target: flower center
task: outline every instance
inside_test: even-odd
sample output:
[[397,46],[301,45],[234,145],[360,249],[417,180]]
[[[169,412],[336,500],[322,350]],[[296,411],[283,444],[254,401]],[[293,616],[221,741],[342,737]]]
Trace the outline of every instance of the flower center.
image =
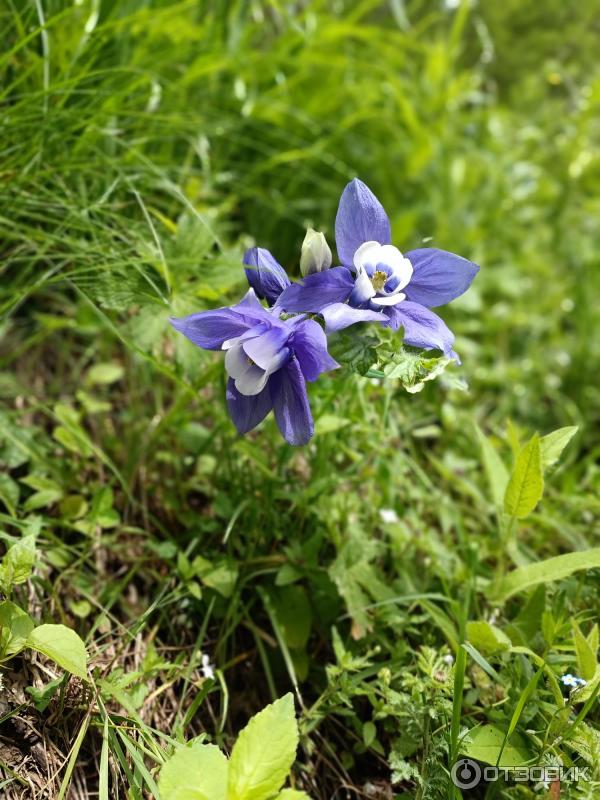
[[372,285],[376,292],[381,292],[384,288],[389,276],[384,272],[380,270],[376,270],[371,277],[371,281]]
[[353,263],[356,271],[365,270],[369,276],[372,288],[376,293],[388,296],[399,293],[410,281],[413,274],[413,267],[410,261],[393,245],[382,245],[375,241],[366,241],[354,252]]

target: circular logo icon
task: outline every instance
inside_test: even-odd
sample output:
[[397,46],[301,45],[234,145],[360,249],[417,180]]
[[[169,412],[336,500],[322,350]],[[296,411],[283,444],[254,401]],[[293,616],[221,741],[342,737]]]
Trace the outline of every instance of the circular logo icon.
[[481,768],[475,761],[466,758],[462,758],[455,763],[451,771],[451,777],[454,785],[461,789],[471,789],[475,787],[480,783],[482,776],[482,772]]

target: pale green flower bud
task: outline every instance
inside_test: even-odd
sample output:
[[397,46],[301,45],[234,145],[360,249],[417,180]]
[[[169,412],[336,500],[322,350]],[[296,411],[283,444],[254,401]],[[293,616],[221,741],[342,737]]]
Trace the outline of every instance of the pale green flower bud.
[[300,262],[300,269],[303,276],[319,272],[329,268],[332,262],[332,253],[326,241],[324,234],[309,228],[303,241]]

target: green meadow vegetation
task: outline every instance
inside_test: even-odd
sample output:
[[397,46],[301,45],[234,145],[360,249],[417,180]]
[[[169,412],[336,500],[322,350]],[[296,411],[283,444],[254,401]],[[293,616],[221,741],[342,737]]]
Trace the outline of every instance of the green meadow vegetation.
[[[0,794],[7,800],[264,800],[536,798],[592,800],[600,796],[600,681],[598,617],[600,606],[600,313],[600,88],[598,8],[594,0],[354,1],[208,0],[3,0],[0,16]],[[171,329],[168,318],[237,302],[246,287],[241,255],[253,243],[268,248],[295,277],[306,227],[323,231],[334,249],[333,223],[341,189],[357,175],[373,189],[390,214],[394,242],[404,251],[426,243],[464,255],[482,267],[470,291],[440,313],[454,332],[462,363],[427,381],[402,369],[367,378],[362,353],[309,388],[317,432],[308,446],[285,445],[272,418],[240,438],[226,412],[223,355],[200,350]],[[452,766],[464,756],[486,765],[580,768],[580,781],[494,781],[461,791],[450,779]],[[401,331],[385,347],[400,346]]]

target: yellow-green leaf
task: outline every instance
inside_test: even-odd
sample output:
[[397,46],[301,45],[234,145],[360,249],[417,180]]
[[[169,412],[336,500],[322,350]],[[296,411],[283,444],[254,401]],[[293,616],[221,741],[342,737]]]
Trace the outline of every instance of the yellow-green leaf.
[[568,426],[556,430],[545,436],[540,439],[542,461],[543,467],[549,467],[556,463],[559,459],[564,449],[571,439],[578,431],[578,426]]
[[28,636],[27,645],[49,657],[64,669],[83,680],[87,681],[87,655],[84,643],[75,631],[61,624],[44,624],[35,628]]
[[510,647],[512,643],[509,637],[499,628],[484,621],[476,621],[474,622],[469,622],[466,627],[466,637],[477,649],[485,654],[489,654],[506,650]]
[[485,724],[472,730],[463,740],[461,746],[461,752],[470,757],[488,764],[495,765],[500,758],[498,766],[502,767],[506,766],[515,767],[524,765],[530,757],[526,741],[522,736],[512,735],[504,745],[505,733],[495,725]]
[[34,623],[26,612],[10,601],[6,600],[0,603],[0,658],[4,658],[16,654],[26,646],[27,639],[34,627]]
[[515,466],[506,489],[504,500],[504,511],[512,517],[520,519],[525,517],[534,510],[543,494],[543,477],[539,436],[537,432],[528,443],[522,448],[517,457]]
[[95,364],[89,370],[86,377],[87,382],[91,384],[104,385],[113,383],[121,379],[124,374],[123,366],[117,363],[111,362]]
[[179,748],[163,767],[160,774],[159,785],[161,800],[227,800],[228,760],[217,746],[199,743],[194,743]]
[[24,536],[9,548],[0,563],[0,586],[7,592],[13,585],[22,584],[29,578],[35,563],[36,539],[35,534],[29,534]]
[[588,550],[565,554],[519,568],[511,572],[491,587],[490,592],[490,599],[502,602],[517,593],[543,583],[548,583],[564,579],[576,571],[587,569],[600,568],[600,548],[594,548]]
[[277,794],[285,782],[295,758],[298,741],[298,733],[292,693],[288,694],[271,704],[254,716],[240,734],[234,746],[229,763],[229,783],[228,800],[267,800]]

